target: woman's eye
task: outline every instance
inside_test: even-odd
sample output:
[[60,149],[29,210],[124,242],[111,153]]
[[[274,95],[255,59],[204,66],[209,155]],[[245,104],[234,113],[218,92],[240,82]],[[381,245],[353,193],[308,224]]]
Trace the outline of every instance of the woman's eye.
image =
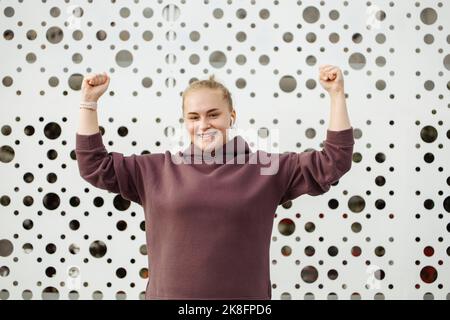
[[[220,115],[218,114],[211,114],[208,116],[212,117],[216,117]],[[188,119],[190,120],[198,120],[198,117],[192,117],[190,118]]]

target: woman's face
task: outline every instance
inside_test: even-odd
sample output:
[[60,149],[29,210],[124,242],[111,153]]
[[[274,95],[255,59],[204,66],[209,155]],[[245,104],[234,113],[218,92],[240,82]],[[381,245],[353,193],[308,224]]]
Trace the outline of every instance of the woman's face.
[[227,129],[229,129],[232,121],[234,122],[236,118],[236,112],[230,110],[226,100],[222,97],[222,93],[220,89],[201,88],[190,91],[185,98],[184,109],[184,121],[193,143],[202,150],[211,150],[228,142],[228,134]]

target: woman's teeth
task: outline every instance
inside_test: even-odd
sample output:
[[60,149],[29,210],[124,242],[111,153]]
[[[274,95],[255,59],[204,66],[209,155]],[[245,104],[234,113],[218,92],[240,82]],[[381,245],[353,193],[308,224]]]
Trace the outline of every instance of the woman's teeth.
[[216,133],[212,133],[210,134],[202,134],[204,135],[200,134],[199,136],[204,139],[209,139],[216,135]]

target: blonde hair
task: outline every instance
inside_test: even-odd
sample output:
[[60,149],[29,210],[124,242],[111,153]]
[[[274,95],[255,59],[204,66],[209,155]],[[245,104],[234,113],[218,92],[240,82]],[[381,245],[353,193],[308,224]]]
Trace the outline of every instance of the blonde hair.
[[221,83],[215,80],[215,74],[211,74],[207,80],[198,80],[191,83],[185,90],[182,95],[182,110],[184,115],[184,109],[185,99],[189,92],[199,89],[206,88],[214,90],[221,90],[223,99],[227,101],[229,107],[230,113],[234,108],[233,103],[230,91]]

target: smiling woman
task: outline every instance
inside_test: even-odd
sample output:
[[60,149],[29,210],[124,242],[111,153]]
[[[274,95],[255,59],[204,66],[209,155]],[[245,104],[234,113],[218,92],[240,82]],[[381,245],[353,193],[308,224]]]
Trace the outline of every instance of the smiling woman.
[[[240,134],[228,140],[228,130],[237,118],[229,91],[212,77],[207,80],[193,82],[183,94],[183,114],[192,142],[184,151],[130,155],[107,150],[98,126],[96,108],[97,100],[107,89],[109,82],[108,74],[93,74],[84,78],[82,88],[82,104],[80,108],[80,126],[76,136],[76,157],[81,177],[95,187],[119,194],[125,199],[137,203],[144,208],[146,240],[150,274],[145,295],[147,300],[166,299],[259,299],[266,300],[271,299],[270,260],[270,240],[277,206],[304,194],[319,195],[328,191],[351,167],[354,140],[352,127],[345,130],[328,130],[323,150],[319,151],[274,153],[270,154],[261,150],[252,151],[244,138]],[[330,87],[330,91],[339,87],[327,82],[334,70],[325,69],[322,73],[324,84]],[[116,272],[118,278],[126,277],[126,268],[119,268]],[[335,114],[341,113],[346,105],[339,104]],[[70,251],[78,252],[80,248],[71,246]],[[336,72],[336,84],[342,75]],[[204,149],[214,148],[210,154]],[[305,277],[312,270],[306,269]],[[173,160],[182,158],[181,162]]]
[[227,143],[229,138],[229,130],[236,121],[236,112],[234,108],[230,91],[222,84],[214,79],[214,75],[211,75],[208,80],[202,80],[193,82],[183,93],[182,107],[186,128],[190,135],[191,142],[201,150],[211,150]]

